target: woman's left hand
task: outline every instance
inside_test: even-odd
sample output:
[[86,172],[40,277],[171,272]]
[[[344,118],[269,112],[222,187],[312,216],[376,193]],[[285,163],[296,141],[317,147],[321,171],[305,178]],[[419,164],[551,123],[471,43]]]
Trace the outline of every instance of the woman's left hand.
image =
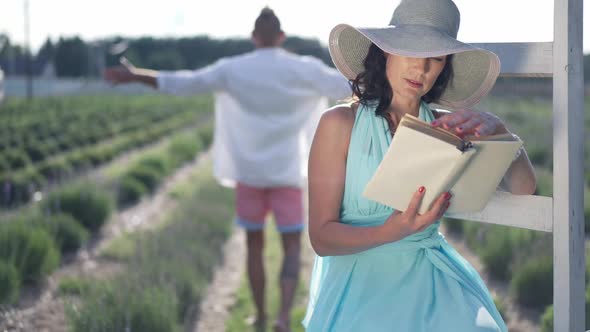
[[464,109],[446,114],[432,122],[432,125],[436,127],[440,127],[450,131],[461,137],[468,136],[486,136],[498,134],[509,133],[504,123],[494,114],[487,112],[480,112]]

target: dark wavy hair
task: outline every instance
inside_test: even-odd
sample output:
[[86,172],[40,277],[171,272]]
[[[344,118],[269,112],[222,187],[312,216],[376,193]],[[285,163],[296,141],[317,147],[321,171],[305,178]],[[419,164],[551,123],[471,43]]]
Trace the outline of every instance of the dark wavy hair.
[[[386,75],[386,57],[384,52],[374,44],[372,44],[363,63],[365,70],[357,75],[357,76],[352,82],[353,95],[359,99],[359,102],[365,105],[378,101],[378,105],[376,109],[376,115],[384,117],[391,127],[391,123],[390,119],[386,114],[386,109],[390,106],[393,96],[393,92]],[[452,55],[448,55],[445,67],[444,67],[430,91],[421,98],[426,102],[430,103],[438,100],[445,90],[453,74],[452,63]]]

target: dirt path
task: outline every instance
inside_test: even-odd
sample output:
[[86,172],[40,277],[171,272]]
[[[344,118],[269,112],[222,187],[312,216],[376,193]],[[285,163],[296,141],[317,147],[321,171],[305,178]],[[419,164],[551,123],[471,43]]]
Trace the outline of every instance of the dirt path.
[[206,290],[205,295],[200,305],[198,319],[193,330],[196,332],[223,332],[225,329],[225,323],[230,315],[230,309],[235,303],[235,295],[243,279],[245,271],[245,262],[246,246],[244,232],[240,229],[234,226],[231,238],[225,243],[223,250],[223,264],[216,269],[212,281]]
[[57,296],[56,291],[62,278],[79,277],[106,278],[111,276],[123,268],[120,264],[101,258],[100,251],[104,248],[115,238],[125,232],[131,232],[151,227],[161,220],[165,213],[174,207],[176,203],[168,194],[171,188],[176,185],[187,181],[196,168],[203,164],[211,156],[207,153],[201,155],[192,162],[184,166],[165,181],[154,195],[143,200],[137,205],[113,215],[101,232],[100,236],[85,248],[80,250],[75,257],[66,258],[65,264],[48,278],[45,284],[38,289],[26,289],[18,307],[12,310],[0,312],[0,331],[5,332],[67,332],[68,328],[64,310],[63,301]]

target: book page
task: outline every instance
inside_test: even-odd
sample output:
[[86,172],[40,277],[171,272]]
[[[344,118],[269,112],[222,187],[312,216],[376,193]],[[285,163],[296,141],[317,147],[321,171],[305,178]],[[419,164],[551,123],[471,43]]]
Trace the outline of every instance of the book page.
[[426,191],[420,209],[421,213],[427,211],[433,201],[443,192],[449,189],[452,171],[457,171],[457,165],[463,154],[456,146],[408,127],[398,127],[390,146],[379,166],[363,192],[363,196],[400,211],[405,211],[413,195],[420,186],[426,186]]
[[522,145],[522,141],[472,141],[477,152],[475,156],[469,164],[465,168],[462,175],[451,189],[453,195],[452,202],[448,211],[449,213],[458,212],[475,212],[483,210],[488,201],[495,191],[502,178],[510,166],[517,151]]
[[458,136],[442,128],[434,127],[428,123],[423,121],[418,118],[408,114],[405,114],[400,122],[399,126],[405,126],[421,132],[456,146],[460,146],[463,140]]

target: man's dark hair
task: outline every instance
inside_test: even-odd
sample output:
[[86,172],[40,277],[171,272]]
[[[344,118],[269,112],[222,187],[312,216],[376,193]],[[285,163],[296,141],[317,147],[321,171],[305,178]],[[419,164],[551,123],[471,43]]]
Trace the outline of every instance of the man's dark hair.
[[281,33],[281,29],[280,22],[278,18],[275,14],[273,10],[268,7],[264,7],[260,13],[255,22],[254,32],[256,36],[263,45],[271,46],[276,40]]

